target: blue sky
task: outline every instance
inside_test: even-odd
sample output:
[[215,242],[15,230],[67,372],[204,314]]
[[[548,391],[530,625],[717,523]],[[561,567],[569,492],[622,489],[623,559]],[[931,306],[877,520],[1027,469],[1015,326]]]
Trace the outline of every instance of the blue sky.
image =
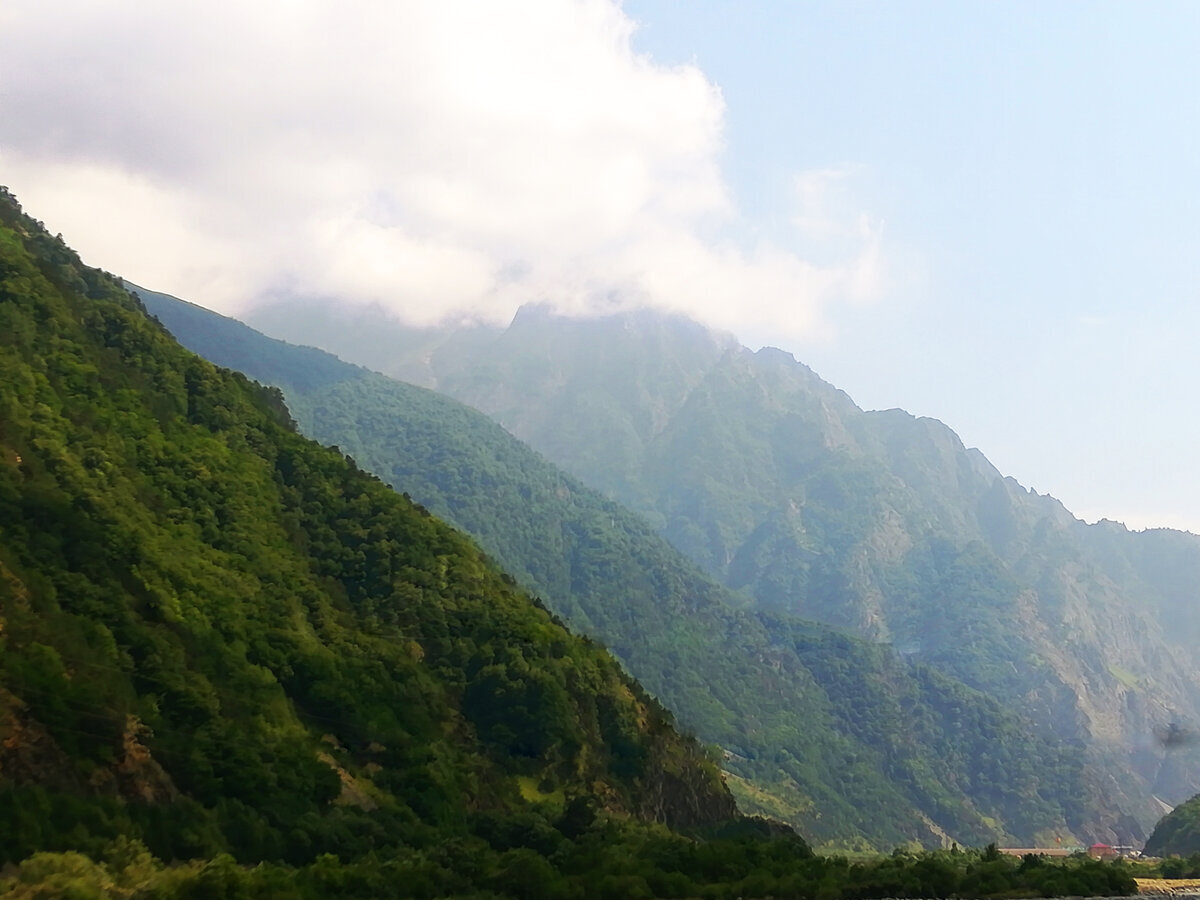
[[1200,488],[1192,459],[1200,438],[1192,397],[1200,383],[1196,357],[1200,178],[1200,3],[720,2],[713,0],[510,0],[504,3],[330,0],[145,4],[139,0],[6,0],[0,6],[0,181],[95,266],[234,315],[287,297],[318,297],[342,309],[371,304],[414,323],[477,317],[502,322],[531,300],[580,316],[645,305],[685,312],[750,344],[784,347],[868,408],[900,407],[945,421],[1007,473],[1086,518],[1200,529]]
[[[880,221],[891,276],[871,302],[832,306],[833,336],[789,342],[789,349],[868,408],[896,406],[944,420],[1021,482],[1062,499],[1078,514],[1126,519],[1132,527],[1169,523],[1200,530],[1200,499],[1191,458],[1200,446],[1192,399],[1200,380],[1194,345],[1199,334],[1200,236],[1196,205],[1200,192],[1200,4],[1070,3],[691,3],[674,0],[630,0],[624,9],[640,22],[634,45],[662,62],[695,62],[721,89],[728,109],[722,162],[748,226],[774,229],[786,241],[793,173],[824,168],[846,171],[845,201]],[[751,342],[773,343],[770,334],[743,334]]]

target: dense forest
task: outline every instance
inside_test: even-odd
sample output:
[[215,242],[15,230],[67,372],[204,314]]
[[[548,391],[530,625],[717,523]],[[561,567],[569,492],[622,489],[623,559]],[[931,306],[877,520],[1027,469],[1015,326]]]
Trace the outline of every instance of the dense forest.
[[890,848],[897,844],[1007,841],[1022,846],[1105,837],[1104,815],[1111,800],[1088,775],[1081,752],[1042,735],[1000,703],[920,662],[778,612],[756,612],[740,597],[712,581],[635,515],[568,476],[481,414],[438,394],[369,372],[318,350],[272,340],[239,323],[165,295],[139,289],[139,296],[183,343],[208,358],[281,388],[304,433],[350,452],[359,463],[473,535],[488,552],[576,628],[601,640],[702,739],[719,746],[741,807],[785,819],[821,845]]

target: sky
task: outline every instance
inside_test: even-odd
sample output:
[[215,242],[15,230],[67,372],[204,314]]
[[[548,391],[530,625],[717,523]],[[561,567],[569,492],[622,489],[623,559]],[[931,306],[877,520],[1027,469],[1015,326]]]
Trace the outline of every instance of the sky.
[[1193,477],[1200,427],[1192,397],[1200,383],[1200,227],[1193,201],[1200,197],[1200,3],[722,2],[708,0],[546,0],[393,2],[389,0],[186,0],[155,5],[133,0],[5,0],[0,5],[0,181],[91,264],[234,316],[281,297],[318,297],[341,306],[378,305],[413,323],[477,317],[500,322],[531,300],[580,315],[648,305],[687,313],[750,344],[784,347],[866,408],[899,407],[944,421],[1021,484],[1057,497],[1080,517],[1200,530],[1200,478]]

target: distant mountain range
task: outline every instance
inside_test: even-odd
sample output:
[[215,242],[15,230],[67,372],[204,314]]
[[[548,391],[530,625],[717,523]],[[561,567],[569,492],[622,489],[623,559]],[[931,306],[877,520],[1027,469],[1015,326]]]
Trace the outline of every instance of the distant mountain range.
[[[139,288],[143,301],[188,347],[282,389],[304,432],[348,451],[362,464],[475,535],[483,547],[574,625],[600,638],[704,740],[721,744],[741,804],[792,821],[816,840],[889,846],[899,841],[1053,840],[1068,835],[1130,839],[1158,814],[1133,789],[1123,793],[1090,774],[1087,755],[1077,746],[1037,732],[1020,710],[1012,710],[893,647],[869,645],[807,622],[778,606],[751,608],[748,597],[714,585],[637,517],[581,485],[479,414],[437,394],[369,372],[312,349],[284,344],[182,301]],[[702,328],[684,323],[683,329],[703,346],[715,343]],[[656,317],[642,317],[643,327],[662,327]],[[1113,813],[1142,805],[1141,815]]]
[[1116,523],[1083,524],[1053,498],[1032,493],[1001,473],[942,423],[897,411],[863,412],[851,399],[779,350],[752,352],[685,319],[647,312],[592,319],[566,319],[538,306],[523,309],[509,327],[469,326],[412,330],[378,313],[290,307],[257,311],[251,320],[289,340],[319,344],[366,365],[434,388],[486,413],[559,466],[643,516],[667,539],[719,581],[753,599],[755,610],[806,617],[888,645],[903,659],[920,661],[988,695],[1034,722],[1041,733],[1087,749],[1089,761],[1122,799],[1121,838],[1136,840],[1153,822],[1162,803],[1177,804],[1200,789],[1200,756],[1194,746],[1164,745],[1155,734],[1172,725],[1191,730],[1200,722],[1200,669],[1193,654],[1200,628],[1200,537],[1167,529],[1132,533]]

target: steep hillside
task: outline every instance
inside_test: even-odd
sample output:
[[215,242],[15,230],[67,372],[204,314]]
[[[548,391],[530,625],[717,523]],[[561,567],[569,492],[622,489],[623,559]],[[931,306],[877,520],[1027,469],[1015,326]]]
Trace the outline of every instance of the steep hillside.
[[486,550],[574,625],[604,640],[642,681],[705,740],[721,745],[742,805],[786,818],[817,839],[889,846],[905,840],[979,842],[1053,840],[1055,835],[1110,836],[1120,820],[1108,811],[1116,803],[1087,775],[1080,751],[1032,735],[1030,726],[981,694],[918,663],[776,612],[761,615],[702,575],[637,517],[566,476],[485,417],[445,397],[365,371],[314,350],[273,341],[237,323],[170,297],[138,289],[145,303],[184,343],[207,357],[282,388],[304,432],[349,451],[359,462],[476,536]]
[[1159,821],[1145,845],[1144,850],[1145,854],[1151,856],[1177,856],[1186,857],[1200,854],[1200,794],[1176,807]]
[[[1200,760],[1194,747],[1163,748],[1153,735],[1172,721],[1192,726],[1200,720],[1200,675],[1189,640],[1200,624],[1193,573],[1200,559],[1200,539],[1180,533],[1133,535],[1111,523],[1087,527],[1051,498],[1033,494],[995,470],[978,451],[966,449],[947,426],[898,411],[867,412],[780,350],[749,351],[674,318],[645,314],[573,321],[533,308],[522,312],[505,332],[469,331],[473,353],[442,352],[447,336],[429,337],[421,355],[408,355],[399,343],[390,370],[422,374],[428,384],[484,411],[565,469],[648,517],[670,541],[726,585],[750,593],[763,609],[802,615],[884,642],[1034,718],[1047,733],[1083,744],[1128,800],[1122,837],[1136,841],[1157,817],[1152,795],[1176,803],[1200,789]],[[298,315],[283,336],[314,341]],[[384,346],[387,329],[377,321],[375,348]],[[609,434],[619,452],[601,453]]]
[[[675,733],[670,716],[592,642],[573,636],[462,536],[343,457],[295,434],[279,396],[180,348],[111,277],[85,266],[3,192],[0,196],[0,596],[0,815],[0,862],[11,863],[38,851],[84,851],[115,866],[140,859],[134,838],[165,860],[232,854],[237,861],[313,865],[326,887],[304,896],[383,896],[362,871],[421,897],[486,891],[581,895],[581,884],[630,870],[658,871],[645,853],[708,853],[662,828],[707,829],[736,825],[733,800],[699,746]],[[794,862],[808,856],[801,841],[786,837],[721,848],[744,878],[755,852]],[[32,874],[86,866],[68,854],[29,863]],[[729,878],[697,863],[681,890]],[[217,860],[211,878],[233,885],[240,869]],[[101,896],[66,890],[62,883],[35,895]],[[201,884],[179,896],[227,896]]]

